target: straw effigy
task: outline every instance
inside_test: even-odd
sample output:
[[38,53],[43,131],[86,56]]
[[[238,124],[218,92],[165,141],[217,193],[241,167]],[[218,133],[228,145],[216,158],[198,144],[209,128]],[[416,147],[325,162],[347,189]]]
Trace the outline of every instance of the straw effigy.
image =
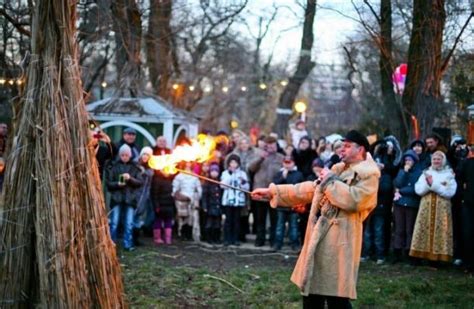
[[12,146],[7,162],[7,172],[4,185],[5,198],[0,218],[0,307],[83,308],[118,308],[125,307],[121,274],[114,246],[110,238],[104,202],[97,168],[89,142],[88,120],[84,102],[79,68],[77,62],[77,45],[75,40],[76,0],[40,0],[36,2],[32,26],[32,54],[27,73],[27,83],[20,107],[15,116],[15,129]]

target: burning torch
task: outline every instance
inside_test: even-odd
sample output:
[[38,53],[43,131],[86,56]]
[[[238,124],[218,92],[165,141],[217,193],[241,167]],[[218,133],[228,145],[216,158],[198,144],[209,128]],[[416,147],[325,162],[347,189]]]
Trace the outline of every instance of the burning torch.
[[213,179],[190,172],[185,170],[179,169],[175,166],[180,162],[194,162],[201,163],[206,161],[212,156],[212,152],[215,150],[216,144],[215,138],[204,134],[199,134],[197,138],[191,140],[191,144],[180,145],[175,148],[172,153],[158,156],[152,156],[148,163],[151,168],[155,170],[160,170],[168,174],[174,174],[178,172],[196,177],[206,181],[218,184],[222,186],[243,192],[247,194],[251,194],[251,192],[246,190],[223,183]]

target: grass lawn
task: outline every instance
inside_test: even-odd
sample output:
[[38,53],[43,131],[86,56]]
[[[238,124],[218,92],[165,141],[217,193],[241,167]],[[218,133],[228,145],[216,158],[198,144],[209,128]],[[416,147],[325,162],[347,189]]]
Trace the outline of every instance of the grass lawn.
[[[240,248],[213,248],[197,245],[191,242],[177,242],[171,246],[154,247],[148,240],[145,245],[132,252],[119,252],[122,267],[127,298],[131,307],[136,308],[191,307],[236,308],[301,308],[301,298],[297,289],[289,280],[296,258],[291,252],[273,253]],[[387,264],[379,266],[372,262],[367,262],[360,265],[358,286],[358,300],[351,302],[355,308],[474,308],[474,276],[452,267],[436,269],[425,266],[414,267],[402,264],[391,265]]]

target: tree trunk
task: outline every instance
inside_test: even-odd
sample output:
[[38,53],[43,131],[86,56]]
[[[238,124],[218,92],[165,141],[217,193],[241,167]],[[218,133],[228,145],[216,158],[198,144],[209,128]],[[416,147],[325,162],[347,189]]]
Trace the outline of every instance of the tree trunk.
[[172,35],[171,26],[172,0],[152,0],[150,3],[150,12],[148,30],[146,39],[147,61],[147,65],[149,72],[150,80],[156,93],[163,98],[167,98],[169,94],[168,91],[168,84],[172,71],[172,65],[173,61],[172,56]]
[[140,95],[142,88],[140,76],[141,72],[140,68],[141,64],[140,56],[141,52],[141,35],[142,30],[140,13],[137,4],[134,0],[112,0],[111,10],[113,15],[116,49],[117,86],[118,96],[128,95],[134,97]]
[[120,270],[113,243],[110,238],[102,190],[93,150],[89,146],[90,138],[78,63],[77,46],[75,39],[76,19],[76,1],[52,0],[41,0],[36,2],[32,24],[31,59],[27,72],[26,91],[15,119],[13,145],[8,159],[4,186],[5,202],[0,212],[1,219],[0,234],[0,299],[3,305],[22,308],[36,307],[45,308],[116,308],[125,306]]
[[301,86],[315,65],[315,63],[311,59],[311,52],[314,39],[313,30],[313,26],[316,8],[316,0],[307,0],[305,11],[305,17],[303,27],[303,35],[301,45],[300,55],[296,71],[292,77],[290,77],[288,83],[280,97],[278,106],[280,110],[287,111],[287,113],[277,113],[277,119],[274,125],[274,130],[281,137],[285,136],[288,128],[288,124],[291,117],[291,111],[293,104]]
[[396,135],[402,142],[406,141],[408,134],[408,125],[401,104],[401,100],[397,100],[396,96],[393,89],[392,76],[394,69],[394,65],[392,53],[392,15],[391,0],[381,0],[380,13],[380,30],[381,32],[379,50],[380,50],[379,67],[381,79],[381,89],[383,101],[386,108],[385,109],[388,113],[388,119],[387,124],[391,134]]
[[417,117],[420,127],[420,131],[425,134],[431,132],[434,122],[436,116],[439,115],[442,101],[440,94],[440,82],[442,74],[442,61],[441,57],[442,39],[446,16],[444,5],[444,0],[434,0],[430,1],[420,0],[415,0],[413,12],[413,25],[408,54],[408,71],[405,90],[402,101],[404,106],[409,112]]

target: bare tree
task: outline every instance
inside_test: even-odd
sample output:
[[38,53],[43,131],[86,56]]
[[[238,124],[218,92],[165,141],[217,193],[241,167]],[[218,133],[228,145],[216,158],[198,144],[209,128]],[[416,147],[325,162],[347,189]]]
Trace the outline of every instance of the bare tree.
[[422,132],[430,132],[435,123],[435,119],[441,111],[442,102],[441,91],[441,80],[460,38],[473,16],[472,11],[454,41],[453,45],[448,52],[444,59],[442,55],[443,37],[443,32],[445,25],[446,17],[445,4],[445,0],[425,1],[415,0],[413,11],[413,24],[412,31],[408,53],[408,72],[405,91],[403,97],[403,105],[413,114],[417,117]]
[[78,36],[77,40],[80,48],[80,53],[79,62],[82,68],[82,78],[85,92],[90,95],[93,88],[99,86],[100,82],[105,80],[108,65],[111,63],[115,53],[113,38],[110,34],[113,26],[110,10],[110,4],[108,0],[97,0],[99,1],[79,3],[78,6],[79,15]]
[[152,0],[150,3],[150,10],[148,28],[146,39],[147,65],[149,72],[149,78],[157,94],[166,99],[169,95],[168,82],[172,75],[174,70],[176,75],[180,75],[179,67],[176,50],[174,44],[174,35],[171,28],[172,8],[173,4],[173,0]]
[[[204,77],[208,75],[213,68],[203,63],[203,59],[217,46],[226,41],[226,36],[237,19],[247,5],[248,0],[243,0],[228,4],[223,4],[220,1],[214,0],[212,1],[200,1],[200,10],[199,14],[194,14],[183,7],[180,17],[179,26],[176,27],[175,33],[180,33],[175,39],[182,45],[183,53],[181,68],[188,73],[184,77],[182,88],[173,93],[172,100],[175,105],[187,110],[191,110],[202,97],[203,93],[201,86]],[[191,91],[189,88],[190,85],[196,87]]]
[[132,97],[137,97],[142,90],[141,79],[141,40],[142,32],[141,15],[137,4],[135,0],[114,0],[111,4],[111,10],[113,15],[116,47],[117,88],[117,96],[128,95]]
[[[301,86],[315,65],[311,58],[311,52],[314,40],[313,29],[314,19],[316,11],[316,0],[307,0],[305,10],[303,29],[303,33],[301,45],[300,55],[296,70],[283,91],[279,99],[278,108],[291,111],[295,99]],[[274,129],[280,136],[285,136],[291,114],[291,113],[279,113],[277,116],[277,121],[275,122]]]

